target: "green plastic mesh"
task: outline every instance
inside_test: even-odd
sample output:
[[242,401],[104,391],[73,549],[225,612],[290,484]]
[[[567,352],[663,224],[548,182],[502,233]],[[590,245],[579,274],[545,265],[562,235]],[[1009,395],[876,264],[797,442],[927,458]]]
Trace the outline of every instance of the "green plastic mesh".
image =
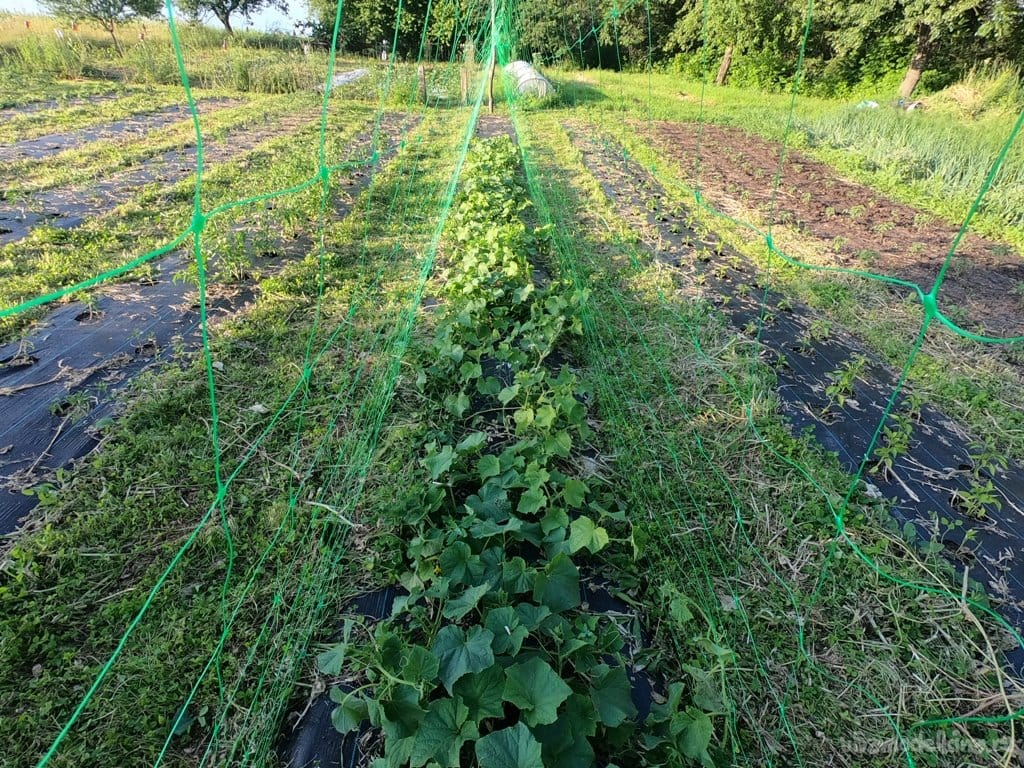
[[[500,69],[516,57],[523,18],[519,4],[510,2],[472,4],[460,18],[448,61],[427,59],[428,3],[417,62],[443,78],[458,79],[465,42],[472,40],[479,54],[469,106],[459,110],[414,86],[401,110],[393,108],[395,79],[410,76],[410,64],[398,64],[398,28],[405,22],[400,1],[367,154],[331,164],[331,86],[344,4],[337,7],[320,116],[316,172],[296,185],[208,208],[204,203],[203,133],[171,2],[166,7],[181,82],[196,133],[196,170],[191,223],[167,243],[91,278],[0,310],[2,320],[119,278],[188,245],[197,270],[212,472],[211,500],[161,572],[88,689],[84,691],[37,766],[57,763],[67,742],[101,713],[93,701],[105,687],[125,684],[120,671],[135,636],[158,614],[159,603],[211,528],[220,529],[224,576],[219,592],[221,623],[206,658],[189,660],[196,672],[153,765],[174,759],[175,732],[192,716],[202,691],[216,691],[201,752],[185,761],[205,765],[269,765],[286,709],[305,670],[310,642],[330,630],[330,608],[344,589],[343,565],[401,369],[438,251],[469,143],[488,98],[488,69],[498,69],[496,90],[518,133],[530,196],[539,222],[550,225],[561,272],[586,287],[603,271],[602,256],[576,237],[579,201],[553,178],[534,119],[541,109],[502,83]],[[697,184],[691,191],[693,208],[750,232],[764,241],[764,297],[773,286],[773,265],[847,275],[910,290],[920,303],[921,327],[872,439],[843,497],[764,433],[761,361],[753,345],[739,368],[726,368],[714,350],[716,320],[657,287],[658,305],[641,313],[629,289],[604,288],[584,311],[583,359],[591,369],[600,411],[615,433],[609,440],[634,464],[621,474],[622,492],[638,509],[655,510],[649,521],[675,559],[675,574],[702,615],[711,638],[725,639],[724,626],[737,620],[747,629],[746,646],[721,668],[732,706],[723,719],[736,765],[806,765],[791,712],[801,708],[806,680],[825,679],[837,690],[854,690],[872,710],[855,714],[886,720],[906,766],[925,764],[913,746],[914,735],[954,725],[1013,723],[1023,712],[1011,707],[1003,716],[959,715],[908,722],[898,701],[881,700],[866,680],[842,678],[821,664],[814,617],[838,558],[852,557],[909,603],[922,594],[936,595],[1005,629],[1021,647],[1024,640],[997,612],[950,587],[908,581],[875,560],[848,531],[848,512],[931,326],[937,323],[973,343],[1003,345],[1024,341],[1022,336],[999,338],[965,329],[943,312],[939,291],[979,208],[997,178],[1024,123],[1022,114],[1006,138],[930,286],[870,271],[812,264],[787,254],[775,241],[777,196],[790,152],[815,4],[808,0],[775,174],[764,183],[771,200],[766,227],[728,215],[710,203]],[[230,212],[309,191],[318,193],[315,304],[302,358],[294,361],[293,385],[243,451],[226,445],[221,427],[217,365],[207,312],[210,281],[204,235],[211,223]],[[669,414],[681,425],[698,423],[702,412],[664,369],[659,338],[645,325],[652,316],[684,335],[704,375],[745,404],[748,439],[815,488],[826,515],[818,533],[829,544],[809,587],[795,590],[770,552],[761,550],[748,530],[759,515],[743,486],[756,478],[720,465],[717,449],[698,428],[655,435],[664,454],[656,468],[643,462],[649,427]],[[431,140],[410,121],[384,185],[374,179],[361,201],[358,265],[366,271],[343,316],[326,303],[333,268],[331,206],[337,173],[377,164],[382,121],[390,110],[430,122],[437,111],[460,127],[442,176],[423,176],[418,153]],[[257,456],[282,433],[293,435],[275,462],[286,468],[288,503],[259,554],[238,563],[231,505]],[[647,14],[647,74],[654,72],[649,0],[593,5],[589,29],[581,35],[562,30],[565,47],[555,58],[585,66],[584,46],[593,41],[602,65],[623,69],[618,22],[627,12]],[[762,617],[748,613],[745,594],[737,588],[739,553],[772,574],[788,602],[783,643],[759,628]],[[700,167],[704,132],[716,108],[709,97],[708,2],[703,0],[703,51],[696,162]],[[308,411],[312,389],[337,385],[336,367],[346,370],[331,413]],[[254,635],[235,637],[237,622],[255,606],[263,618]],[[400,302],[379,312],[380,288],[401,282]],[[683,497],[662,491],[662,471],[684,479]],[[369,237],[370,226],[394,233],[389,252]],[[650,80],[640,108],[649,127],[655,99]],[[659,166],[646,169],[666,188],[679,187]],[[645,267],[637,251],[622,242],[638,275]],[[767,314],[763,299],[754,341],[760,340]],[[411,260],[400,233],[414,231]],[[733,533],[730,541],[717,540],[724,519]],[[308,556],[280,560],[282,548]],[[694,468],[701,470],[706,487],[694,481]]]

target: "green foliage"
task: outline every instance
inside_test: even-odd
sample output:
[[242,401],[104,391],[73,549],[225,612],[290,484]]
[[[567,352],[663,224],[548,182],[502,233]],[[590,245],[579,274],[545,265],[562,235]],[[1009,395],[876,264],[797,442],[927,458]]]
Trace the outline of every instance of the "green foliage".
[[[331,693],[339,705],[333,720],[340,731],[352,730],[361,714],[385,735],[379,766],[463,765],[567,768],[590,765],[613,744],[637,765],[701,765],[714,733],[705,712],[675,700],[649,741],[630,739],[638,729],[621,633],[609,616],[586,614],[581,605],[581,564],[596,568],[615,543],[627,539],[629,526],[599,479],[574,476],[573,450],[589,438],[586,388],[566,366],[554,373],[546,364],[566,333],[580,333],[579,309],[587,294],[558,279],[538,288],[527,253],[543,254],[549,232],[528,229],[523,222],[516,148],[505,138],[478,143],[469,154],[449,229],[450,250],[437,280],[445,302],[437,312],[433,340],[424,348],[415,385],[443,422],[450,419],[453,390],[464,395],[453,427],[434,430],[423,443],[418,479],[393,510],[406,543],[401,571],[393,575],[407,592],[362,645],[348,638],[320,655],[321,668],[336,669],[344,658],[343,676],[360,678],[360,694]],[[436,664],[421,663],[424,647]]]
[[95,21],[110,34],[120,51],[120,44],[115,35],[116,25],[138,17],[149,18],[158,15],[163,5],[159,0],[41,0],[43,6],[56,15],[75,20],[88,20]]
[[[345,51],[379,57],[383,51],[418,60],[421,56],[421,41],[428,8],[431,10],[430,27],[437,34],[431,38],[443,46],[454,42],[456,29],[455,18],[461,4],[450,2],[430,3],[425,0],[411,0],[407,2],[396,0],[351,0],[343,3],[340,48]],[[310,0],[310,11],[319,21],[314,30],[315,36],[324,44],[329,44],[332,37],[337,8],[337,0]],[[471,28],[475,30],[485,17],[482,8],[477,4],[475,16],[476,22]],[[447,58],[447,50],[437,52]],[[460,25],[469,19],[459,18]],[[467,13],[463,7],[460,14]]]
[[894,413],[891,417],[890,422],[883,427],[881,438],[875,449],[876,469],[884,473],[890,472],[894,469],[895,461],[900,457],[906,455],[910,447],[910,442],[913,432],[913,420],[908,414]]
[[828,374],[830,382],[825,388],[825,393],[828,399],[827,410],[833,406],[843,408],[846,402],[854,394],[854,385],[857,379],[862,377],[868,362],[866,357],[859,355],[844,363]]
[[214,15],[221,23],[229,34],[233,33],[231,25],[231,17],[236,14],[248,19],[254,14],[267,7],[273,7],[284,13],[288,10],[287,2],[283,0],[176,0],[176,5],[188,18],[199,19],[208,14]]
[[543,768],[540,744],[523,723],[518,723],[514,726],[495,732],[481,739],[475,746],[475,752],[481,768]]

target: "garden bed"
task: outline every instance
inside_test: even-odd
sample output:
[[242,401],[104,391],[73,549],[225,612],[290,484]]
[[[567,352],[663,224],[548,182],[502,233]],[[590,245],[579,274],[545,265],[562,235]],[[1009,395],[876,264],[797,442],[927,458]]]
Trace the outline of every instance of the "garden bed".
[[[773,190],[782,146],[734,128],[711,125],[652,123],[650,133],[658,148],[675,161],[708,201],[726,213],[752,209],[767,220],[774,205],[774,222],[791,226],[822,241],[819,263],[897,277],[917,284],[927,293],[931,288],[959,230],[918,209],[890,200],[868,187],[845,180],[831,167],[792,149],[787,150],[776,194]],[[966,328],[996,337],[1024,335],[1020,298],[1015,291],[1024,281],[1024,262],[1016,249],[969,233],[961,242],[938,295],[939,308]]]
[[[168,151],[144,161],[133,168],[80,185],[35,192],[15,204],[0,204],[0,244],[12,243],[29,236],[35,228],[44,225],[50,228],[66,230],[81,226],[89,219],[103,215],[115,207],[133,199],[147,186],[156,185],[171,187],[195,176],[196,149],[194,145]],[[219,164],[226,163],[250,151],[264,142],[309,126],[319,117],[313,110],[269,121],[260,127],[249,126],[204,143],[204,162],[207,172]]]
[[[18,140],[0,147],[0,162],[9,163],[19,160],[28,159],[40,160],[84,145],[99,140],[126,142],[143,138],[151,131],[190,118],[190,111],[188,107],[179,103],[164,107],[142,110],[127,118],[66,132],[48,134]],[[225,98],[199,99],[196,104],[197,110],[201,115],[240,105],[241,100]]]
[[[151,279],[99,290],[87,303],[75,302],[56,310],[19,341],[0,347],[0,401],[19,416],[0,427],[0,443],[4,457],[0,472],[0,535],[9,534],[38,501],[38,495],[25,495],[27,491],[55,478],[55,473],[92,450],[101,438],[103,426],[118,409],[117,392],[155,362],[168,363],[195,350],[200,341],[200,316],[191,282],[175,279],[191,260],[191,251],[178,251],[158,261]],[[333,215],[335,222],[347,215],[359,194],[371,183],[373,174],[393,157],[400,139],[418,122],[401,115],[385,115],[380,124],[357,134],[347,148],[354,167],[334,176]],[[311,233],[300,239],[245,243],[245,255],[251,274],[269,276],[313,247]],[[206,310],[213,325],[244,310],[259,289],[255,280],[239,275],[238,279],[214,288]],[[246,220],[234,224],[234,231],[246,235]],[[273,218],[273,210],[264,207],[264,215]],[[211,263],[215,275],[221,265]]]
[[[779,400],[795,435],[810,429],[824,450],[834,453],[848,472],[856,474],[867,457],[863,480],[871,491],[893,501],[891,511],[900,526],[926,546],[945,554],[961,578],[966,568],[979,584],[985,584],[1007,621],[1024,632],[1024,571],[1018,562],[1024,543],[1020,522],[1024,515],[1024,473],[1019,466],[991,459],[986,465],[974,457],[976,440],[950,417],[906,391],[900,393],[881,439],[869,455],[875,432],[898,385],[898,377],[847,331],[830,326],[826,332],[820,314],[772,288],[764,271],[710,233],[693,229],[692,211],[672,200],[658,181],[614,143],[573,127],[566,128],[584,161],[621,216],[634,224],[654,257],[682,271],[693,295],[708,298],[739,332],[757,340],[775,371]],[[1019,674],[1024,674],[1024,649],[1017,648],[1008,659]],[[982,502],[989,495],[999,500],[999,506]],[[941,527],[934,515],[952,522]]]

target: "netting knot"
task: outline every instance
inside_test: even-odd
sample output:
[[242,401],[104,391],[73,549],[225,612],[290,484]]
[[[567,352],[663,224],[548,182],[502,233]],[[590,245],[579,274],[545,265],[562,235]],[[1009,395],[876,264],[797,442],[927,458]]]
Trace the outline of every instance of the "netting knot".
[[190,228],[193,233],[201,233],[205,228],[207,221],[207,217],[199,211],[196,211],[193,216]]
[[930,319],[935,317],[939,314],[937,298],[933,292],[922,295],[922,302],[926,318]]

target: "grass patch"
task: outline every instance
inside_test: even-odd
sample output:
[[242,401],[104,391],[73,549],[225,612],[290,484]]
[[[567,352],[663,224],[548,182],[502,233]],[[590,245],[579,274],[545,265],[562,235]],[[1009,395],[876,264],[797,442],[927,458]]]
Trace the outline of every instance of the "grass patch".
[[[630,468],[612,476],[632,514],[650,578],[640,602],[661,613],[660,637],[664,652],[691,666],[691,686],[708,686],[721,698],[735,764],[796,763],[862,765],[855,744],[894,743],[897,763],[923,756],[890,740],[915,735],[934,739],[966,732],[981,760],[995,763],[1007,749],[1008,726],[994,739],[990,727],[919,726],[926,719],[971,714],[979,704],[994,716],[1017,710],[1021,694],[1005,692],[997,648],[1014,646],[982,611],[965,612],[947,567],[938,559],[923,560],[893,527],[885,507],[860,492],[842,506],[849,480],[834,461],[809,441],[791,436],[779,417],[772,370],[758,361],[755,345],[727,330],[710,306],[684,298],[679,275],[637,250],[585,169],[556,121],[546,116],[526,120],[535,197],[540,190],[556,228],[564,268],[594,289],[580,354],[594,384],[599,416],[617,466]],[[714,665],[694,650],[710,643],[722,651]]]

